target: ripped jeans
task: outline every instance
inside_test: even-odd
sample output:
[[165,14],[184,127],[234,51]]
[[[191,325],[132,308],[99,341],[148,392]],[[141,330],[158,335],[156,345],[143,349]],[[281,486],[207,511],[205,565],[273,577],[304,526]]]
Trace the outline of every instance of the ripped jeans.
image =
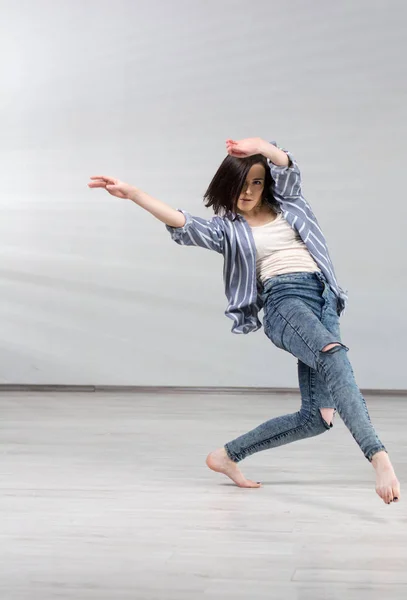
[[[266,280],[263,291],[264,309],[264,329],[267,336],[276,346],[294,355],[298,360],[298,373],[302,404],[298,412],[271,419],[225,445],[226,452],[233,461],[237,462],[256,452],[321,434],[333,427],[322,418],[320,408],[332,408],[336,410],[366,457],[370,461],[375,453],[386,450],[380,441],[371,422],[365,401],[356,383],[352,367],[347,356],[348,348],[341,342],[337,302],[337,298],[330,288],[324,275],[320,272],[297,272],[277,276]],[[333,343],[341,344],[323,352],[326,346]]]

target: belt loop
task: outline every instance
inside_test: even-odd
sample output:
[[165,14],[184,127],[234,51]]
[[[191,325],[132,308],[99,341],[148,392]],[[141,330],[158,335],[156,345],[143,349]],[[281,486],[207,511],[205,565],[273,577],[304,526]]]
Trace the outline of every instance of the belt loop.
[[319,271],[315,272],[315,273],[318,279],[319,279],[323,286],[324,290],[325,291],[327,287],[327,281],[325,277],[322,272]]

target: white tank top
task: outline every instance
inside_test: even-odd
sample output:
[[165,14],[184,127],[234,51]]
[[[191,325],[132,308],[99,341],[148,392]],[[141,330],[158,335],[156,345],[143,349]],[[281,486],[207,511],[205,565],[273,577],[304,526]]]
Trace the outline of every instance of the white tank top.
[[307,247],[297,232],[289,224],[284,218],[282,213],[278,213],[275,220],[260,226],[255,226],[251,227],[255,242],[257,255],[256,260],[256,267],[257,277],[264,283],[265,280],[276,275],[294,272],[310,272],[321,271],[309,252]]

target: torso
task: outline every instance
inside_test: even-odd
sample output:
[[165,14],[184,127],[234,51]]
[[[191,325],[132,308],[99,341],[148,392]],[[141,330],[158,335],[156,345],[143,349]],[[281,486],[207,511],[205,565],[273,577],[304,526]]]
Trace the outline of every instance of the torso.
[[299,233],[287,222],[282,213],[272,213],[268,212],[263,217],[255,219],[256,225],[252,224],[252,220],[248,223],[253,235],[256,249],[256,270],[257,276],[264,284],[267,279],[284,274],[298,272],[312,272],[321,271]]

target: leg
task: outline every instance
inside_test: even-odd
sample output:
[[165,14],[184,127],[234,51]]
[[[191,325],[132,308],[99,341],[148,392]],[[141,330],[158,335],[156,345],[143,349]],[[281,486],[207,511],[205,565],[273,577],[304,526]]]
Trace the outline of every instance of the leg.
[[[386,451],[380,451],[373,455],[371,461],[376,471],[376,491],[381,498],[388,504],[389,504],[393,501],[397,502],[400,496],[400,486]],[[329,417],[330,409],[321,409],[321,413],[324,418]],[[323,349],[324,352],[328,351],[339,344],[330,344]]]
[[[333,415],[336,408],[326,408],[334,406],[324,380],[315,370],[299,360],[298,365],[298,376],[302,402],[301,408],[299,412],[272,419],[266,422],[208,455],[206,463],[212,470],[223,473],[229,477],[240,487],[260,487],[259,483],[246,479],[237,466],[238,461],[258,451],[267,449],[321,434],[333,427]],[[340,339],[338,319],[330,320],[327,312],[321,311],[321,302],[313,307],[318,317],[331,331],[335,335],[336,339]],[[314,292],[318,292],[318,284],[314,285]]]
[[277,417],[269,420],[225,445],[225,449],[228,455],[234,462],[238,462],[258,451],[269,449],[321,434],[330,429],[330,425],[323,420],[317,401],[318,397],[316,393],[316,375],[311,368],[307,370],[299,380],[302,399],[302,405],[298,412]]
[[[386,449],[380,441],[370,420],[365,401],[356,384],[353,371],[347,356],[348,348],[335,338],[329,330],[324,326],[305,302],[298,298],[291,296],[283,302],[271,302],[269,307],[270,337],[276,345],[288,351],[321,375],[325,382],[333,402],[341,417],[368,460],[372,462],[377,472],[377,492],[388,504],[395,497],[399,498],[399,485],[387,456]],[[331,290],[325,289],[327,310],[334,310],[336,299]]]
[[319,411],[327,429],[329,429],[333,427],[334,416],[336,412],[336,408],[334,408],[330,394],[322,377],[313,369],[298,359],[298,374],[299,386],[302,399],[310,387],[315,398],[314,401],[316,406],[319,407]]
[[321,408],[320,410],[322,418],[324,419],[324,421],[332,427],[333,425],[333,419],[335,411],[335,409]]
[[329,397],[323,381],[317,372],[298,360],[298,372],[302,403],[300,411],[270,420],[266,422],[208,455],[206,462],[211,469],[224,474],[231,478],[240,487],[260,487],[260,484],[246,479],[237,466],[238,461],[258,451],[275,447],[295,441],[318,435],[325,432],[331,428],[332,416],[335,409],[319,409],[321,398],[329,405]]

